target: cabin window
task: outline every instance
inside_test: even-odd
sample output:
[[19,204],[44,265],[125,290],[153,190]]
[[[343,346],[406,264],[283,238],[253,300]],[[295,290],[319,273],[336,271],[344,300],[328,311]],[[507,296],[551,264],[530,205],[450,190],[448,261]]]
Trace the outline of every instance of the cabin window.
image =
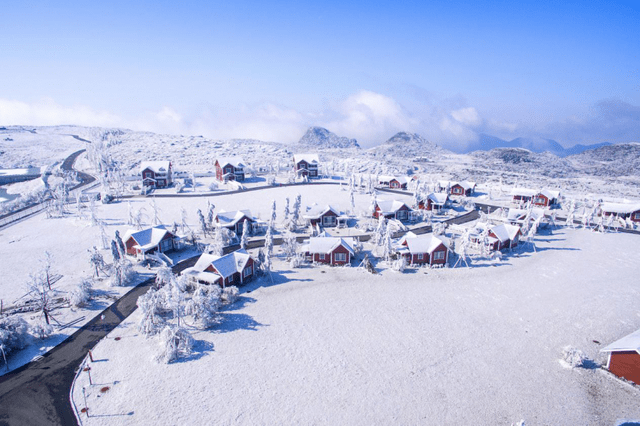
[[153,178],[153,173],[150,171],[146,171],[145,170],[143,178],[144,177],[145,178]]
[[324,253],[320,253],[319,255],[319,259],[320,261],[324,261],[325,259],[325,255]]
[[434,257],[433,255],[434,260],[444,260],[445,256],[445,252],[443,251],[437,251],[435,252],[434,253]]
[[244,269],[244,276],[245,278],[251,275],[252,273],[252,266],[248,266],[248,267]]
[[534,203],[537,204],[546,204],[546,201],[544,197],[536,197]]
[[234,276],[233,274],[228,277],[228,282],[231,283],[234,281]]
[[334,216],[324,216],[323,219],[324,224],[327,225],[335,225],[336,221],[336,217]]
[[419,253],[418,255],[417,253],[417,260],[423,260],[423,253]]
[[335,261],[340,262],[346,262],[346,253],[335,253]]
[[639,220],[640,220],[640,212],[636,212],[634,215],[634,219]]

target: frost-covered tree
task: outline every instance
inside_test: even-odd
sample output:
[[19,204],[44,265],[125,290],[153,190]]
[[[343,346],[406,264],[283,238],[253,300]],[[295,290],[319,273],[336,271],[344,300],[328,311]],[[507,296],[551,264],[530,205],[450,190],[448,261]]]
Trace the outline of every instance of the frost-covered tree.
[[385,220],[384,216],[380,215],[378,219],[377,227],[376,228],[372,237],[374,244],[381,246],[386,232],[386,227]]
[[285,224],[288,222],[289,218],[290,211],[289,210],[289,206],[290,202],[288,197],[286,198],[285,199],[284,216],[284,220]]
[[127,225],[132,226],[133,226],[134,222],[134,209],[133,209],[131,201],[127,201],[127,209],[128,213],[127,218]]
[[175,276],[170,268],[166,266],[161,266],[156,273],[155,284],[155,288],[160,289],[165,286],[170,285],[175,278]]
[[250,225],[248,220],[244,220],[243,223],[242,227],[242,231],[240,243],[240,248],[242,249],[246,249],[247,247],[248,239],[248,235],[250,232]]
[[383,241],[381,247],[382,245],[383,258],[388,262],[390,261],[393,254],[392,242],[391,231],[391,227],[387,226],[384,235]]
[[207,210],[207,224],[209,228],[213,228],[215,215],[214,211],[216,206],[208,201],[207,200],[208,205]]
[[89,202],[89,210],[91,225],[95,227],[98,223],[97,210],[97,206],[94,198],[92,197]]
[[119,250],[117,242],[114,240],[112,240],[111,243],[111,249],[112,255],[114,262],[118,262],[121,258],[120,250]]
[[290,232],[288,232],[284,238],[283,241],[282,249],[284,253],[287,260],[290,260],[296,253],[297,245],[297,240],[295,235]]
[[109,238],[107,234],[105,225],[104,221],[99,221],[100,237],[102,245],[102,249],[105,250],[109,248]]
[[121,257],[119,260],[114,262],[112,266],[112,273],[111,286],[115,286],[118,287],[122,286],[126,286],[129,282],[134,273],[132,266],[130,261],[124,257]]
[[152,222],[154,226],[160,225],[161,223],[159,216],[160,209],[157,205],[155,197],[155,195],[152,200],[151,206],[153,217]]
[[373,216],[374,212],[375,213],[377,205],[377,195],[375,191],[375,189],[372,193],[370,201],[370,203],[368,211],[369,216]]
[[54,307],[53,293],[47,282],[43,272],[41,271],[35,274],[31,274],[27,284],[28,292],[30,298],[36,311],[39,311],[43,316],[46,324],[50,324],[50,319],[51,317],[50,312]]
[[183,235],[186,235],[187,230],[190,229],[187,223],[188,219],[188,215],[186,210],[183,205],[180,210],[181,216],[181,231]]
[[276,219],[276,201],[274,200],[272,200],[271,211],[271,215],[269,224],[269,228],[271,228],[272,229],[275,223]]
[[208,231],[209,229],[204,216],[201,210],[199,209],[198,208],[197,213],[197,214],[200,226],[200,230],[202,234],[202,235],[206,237],[208,235]]
[[115,240],[119,249],[122,258],[126,253],[125,245],[120,235],[120,234],[118,230],[116,230],[115,233]]
[[301,197],[298,193],[295,198],[291,215],[289,223],[289,230],[294,231],[297,229],[300,218],[301,208]]
[[141,230],[143,227],[144,223],[143,223],[145,215],[144,211],[144,207],[140,207],[142,208],[136,209],[133,213],[133,225],[137,228],[135,229]]
[[99,272],[105,270],[105,263],[103,257],[94,245],[93,250],[89,250],[90,256],[89,260],[94,272],[94,277],[99,277]]
[[146,293],[138,298],[137,305],[141,312],[141,317],[138,323],[138,330],[142,333],[148,336],[158,334],[165,326],[166,322],[163,316],[161,315],[163,303],[163,298],[159,292],[154,288],[150,288]]
[[355,216],[356,214],[355,199],[354,195],[354,191],[350,191],[350,212],[352,216]]
[[160,334],[161,349],[156,358],[157,362],[170,363],[182,357],[189,356],[192,352],[194,340],[190,333],[185,329],[179,326],[171,325],[166,325]]
[[238,300],[239,296],[239,291],[237,287],[233,286],[226,286],[222,291],[220,296],[220,300],[223,305],[230,305],[234,303]]
[[221,292],[220,287],[216,285],[212,286],[206,286],[199,285],[186,305],[185,313],[193,318],[194,324],[203,329],[206,329],[220,322],[219,310],[221,305]]

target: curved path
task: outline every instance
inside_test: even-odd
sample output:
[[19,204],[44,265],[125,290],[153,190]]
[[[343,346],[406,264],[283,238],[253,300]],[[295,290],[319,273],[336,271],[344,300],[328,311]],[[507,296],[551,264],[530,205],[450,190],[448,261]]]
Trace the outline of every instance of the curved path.
[[[71,406],[69,391],[76,372],[88,351],[131,314],[135,310],[138,297],[148,291],[155,279],[148,279],[135,287],[61,343],[37,361],[33,361],[5,375],[0,377],[0,424],[15,425],[65,425],[76,424],[76,418]],[[461,223],[473,220],[480,216],[475,210],[466,214],[446,221],[452,223]],[[195,264],[198,255],[179,263],[172,268],[176,274]],[[249,248],[263,247],[264,240],[250,241]],[[430,227],[422,227],[413,231],[417,233],[425,233],[430,231]],[[237,250],[239,246],[225,247],[225,253]],[[362,235],[362,241],[369,239],[370,235]],[[280,244],[282,239],[274,239],[274,244]]]

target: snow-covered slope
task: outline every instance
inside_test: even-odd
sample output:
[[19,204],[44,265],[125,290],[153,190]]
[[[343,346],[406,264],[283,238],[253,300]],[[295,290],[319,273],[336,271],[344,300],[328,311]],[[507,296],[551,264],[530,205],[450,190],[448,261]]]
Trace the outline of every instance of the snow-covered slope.
[[561,157],[580,153],[584,151],[598,148],[602,146],[611,145],[607,142],[591,145],[583,145],[579,144],[569,148],[565,148],[556,141],[552,139],[548,139],[537,137],[520,137],[509,141],[493,136],[485,134],[480,134],[478,140],[466,146],[464,152],[483,151],[489,151],[496,148],[524,148],[536,153],[549,152]]
[[308,147],[319,148],[359,148],[359,145],[355,139],[350,139],[346,137],[341,137],[326,129],[321,127],[310,127],[297,144]]
[[584,172],[594,176],[616,177],[621,176],[640,176],[640,143],[630,143],[626,144],[618,144],[600,147],[594,150],[589,150],[579,154],[568,157],[569,162]]
[[382,157],[413,158],[422,158],[430,160],[436,159],[449,152],[437,145],[425,139],[421,136],[415,133],[399,132],[382,144],[367,150],[371,153],[378,157]]

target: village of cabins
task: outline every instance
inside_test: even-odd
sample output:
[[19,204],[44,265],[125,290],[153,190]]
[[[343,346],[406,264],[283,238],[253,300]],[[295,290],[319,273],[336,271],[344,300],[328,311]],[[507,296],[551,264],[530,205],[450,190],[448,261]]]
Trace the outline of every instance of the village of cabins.
[[[409,195],[420,175],[406,176],[375,176],[375,193],[370,210],[369,220],[377,220],[380,224],[394,230],[391,234],[395,238],[386,256],[398,260],[408,267],[445,267],[465,260],[467,249],[485,253],[509,251],[532,240],[532,235],[541,227],[555,225],[561,197],[560,191],[555,189],[512,188],[510,195],[512,201],[508,207],[498,208],[489,217],[489,221],[478,221],[471,229],[456,225],[462,250],[455,250],[453,239],[445,237],[434,219],[474,196],[477,186],[475,182],[461,181],[438,181],[433,192],[418,195],[414,190],[414,206],[392,198],[395,191],[406,191]],[[344,266],[353,264],[358,254],[356,248],[361,244],[360,237],[332,236],[332,230],[360,226],[353,212],[343,212],[337,206],[312,204],[301,212],[303,222],[307,226],[306,239],[297,249],[297,256],[307,262],[318,265]],[[259,264],[244,247],[221,256],[203,253],[193,267],[188,268],[182,273],[201,283],[220,286],[241,285],[251,280],[256,273]],[[128,231],[125,236],[126,253],[139,259],[148,257],[168,259],[165,253],[180,249],[185,238],[161,225],[146,229]],[[640,329],[634,333],[608,345],[602,351],[608,354],[607,368],[615,375],[640,385]],[[218,211],[214,218],[217,227],[228,232],[230,244],[237,244],[243,232],[254,236],[265,235],[265,228],[273,226],[253,216],[248,208],[235,211]],[[640,224],[640,203],[621,203],[601,202],[593,208],[593,226],[619,226]],[[158,189],[173,186],[171,161],[153,161],[140,164],[140,177],[143,188]],[[305,182],[323,177],[318,154],[295,154],[291,174],[295,180]],[[215,160],[215,177],[220,183],[245,182],[245,163],[241,157],[228,157]],[[429,227],[424,226],[425,211],[429,216]],[[384,239],[373,230],[373,240]],[[408,226],[412,224],[418,224],[413,231]]]

